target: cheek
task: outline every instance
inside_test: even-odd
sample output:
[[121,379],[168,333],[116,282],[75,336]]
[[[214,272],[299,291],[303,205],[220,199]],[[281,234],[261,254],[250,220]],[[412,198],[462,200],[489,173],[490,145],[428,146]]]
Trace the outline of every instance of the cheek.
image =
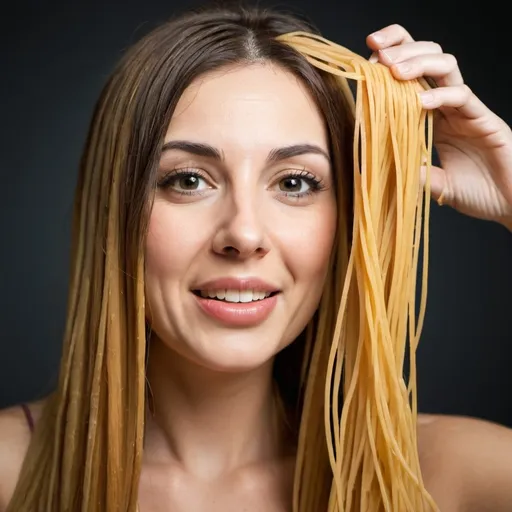
[[208,234],[201,232],[201,227],[206,224],[198,219],[194,219],[194,215],[185,208],[174,208],[169,203],[162,201],[156,201],[153,207],[148,228],[148,234],[146,244],[146,273],[149,279],[168,280],[177,280],[182,277],[201,251]]
[[180,267],[179,254],[177,250],[177,244],[172,242],[180,239],[179,226],[174,223],[171,216],[165,215],[165,209],[156,203],[151,214],[146,245],[146,271],[149,276],[159,276],[178,272]]
[[327,201],[313,212],[306,212],[299,222],[282,230],[280,235],[281,245],[287,265],[292,270],[296,283],[300,281],[309,286],[322,285],[327,269],[334,241],[336,229],[336,211],[335,200]]

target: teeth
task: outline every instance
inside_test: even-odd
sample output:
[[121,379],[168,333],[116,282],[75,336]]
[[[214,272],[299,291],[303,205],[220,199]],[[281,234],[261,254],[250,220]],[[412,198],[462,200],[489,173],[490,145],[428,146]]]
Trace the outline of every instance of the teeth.
[[227,289],[226,292],[225,297],[225,301],[230,302],[241,302],[240,297],[240,292],[237,290],[231,290]]
[[222,289],[220,290],[201,290],[200,293],[201,297],[221,300],[225,300],[226,302],[239,303],[246,303],[261,300],[270,296],[271,292],[267,292],[255,290],[242,290]]

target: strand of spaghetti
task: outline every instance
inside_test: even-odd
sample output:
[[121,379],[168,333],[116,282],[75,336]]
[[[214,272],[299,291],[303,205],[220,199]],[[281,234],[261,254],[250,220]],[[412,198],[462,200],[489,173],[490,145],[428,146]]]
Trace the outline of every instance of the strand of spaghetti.
[[[430,170],[432,157],[433,139],[433,115],[430,110],[427,115],[427,140],[425,149],[427,154],[427,159],[425,176],[424,195],[424,203],[423,244],[422,281],[421,286],[420,309],[418,315],[418,321],[416,327],[416,332],[411,333],[410,352],[410,358],[415,360],[415,355],[423,327],[426,309],[426,301],[428,285],[429,245],[429,233],[430,203],[431,192],[430,191]],[[417,395],[410,384],[409,391],[412,396],[412,405],[415,418],[417,415]],[[416,364],[411,367],[411,374],[410,383],[416,382]]]
[[[376,385],[381,385],[378,381],[380,377],[379,378],[378,370],[378,366],[376,366],[376,377],[377,381]],[[363,240],[362,244],[363,248],[363,252],[365,252],[366,246],[366,244]],[[365,175],[366,177],[366,173],[362,172],[363,180],[363,185],[365,185],[364,180]],[[363,203],[365,199],[367,199],[363,193]],[[362,188],[363,192],[367,187],[363,186]],[[372,258],[371,257],[367,259],[371,262]],[[372,314],[368,315],[369,318],[372,318]],[[365,152],[365,151],[361,152],[364,156]],[[372,279],[370,275],[370,282],[372,282]],[[363,164],[363,168],[365,168],[364,162]],[[374,334],[371,336],[373,337],[376,335]],[[378,291],[376,295],[379,295]],[[366,309],[370,309],[369,307]],[[373,261],[375,261],[374,258]]]
[[[355,455],[350,458],[346,457],[338,461],[342,469],[342,482],[346,482],[344,489],[345,500],[344,501],[347,511],[352,510],[351,503],[356,481],[359,476],[359,470],[360,462],[363,458],[366,446],[363,427],[365,423],[364,409],[358,406],[361,402],[363,393],[359,377],[364,349],[361,337],[359,334],[356,350],[356,358],[354,362],[354,373],[352,379],[346,379],[345,385],[353,391],[350,402],[347,408],[344,407],[342,417],[343,427],[341,431],[344,438],[350,440],[350,447]],[[364,324],[364,312],[361,310],[359,321],[360,325],[359,331],[362,332]],[[359,266],[355,264],[354,268],[357,280],[361,271]],[[360,288],[358,291],[359,298],[361,298],[363,292]],[[349,424],[354,427],[348,430],[348,436],[346,431]],[[358,256],[356,251],[356,262]],[[359,210],[359,205],[355,207]]]
[[318,34],[302,31],[293,31],[277,37],[279,38],[277,39],[298,41],[302,39],[306,39],[310,47],[319,47],[324,48],[329,47],[337,49],[340,53],[340,55],[350,55],[361,60],[363,58],[351,50],[331,40],[329,40]]
[[306,53],[312,57],[314,57],[325,63],[329,63],[336,66],[342,66],[345,72],[352,75],[354,74],[354,66],[351,64],[355,61],[362,61],[361,59],[351,56],[340,54],[339,51],[328,46],[318,47],[316,48],[309,43],[311,42],[303,42],[297,41],[295,44],[296,49],[302,53]]
[[[410,313],[411,309],[414,305],[415,296],[414,292],[415,284],[415,262],[414,239],[417,232],[417,228],[415,230],[415,223],[417,227],[418,196],[419,190],[418,183],[420,154],[416,152],[413,154],[408,154],[409,158],[407,164],[407,168],[416,171],[407,173],[406,186],[411,189],[411,193],[406,195],[409,199],[407,206],[407,211],[412,213],[406,215],[408,221],[406,231],[407,237],[405,245],[408,248],[412,246],[412,264],[408,266],[407,270],[404,277],[409,284],[407,288],[404,288],[403,304],[407,304],[409,311],[400,312],[400,317],[406,320],[409,315],[409,326],[413,328],[415,320],[415,312],[411,317]],[[403,332],[400,333],[400,337],[405,343],[407,329],[406,322],[402,322],[402,326]],[[414,127],[414,121],[412,109],[409,109],[408,120]],[[398,354],[402,363],[405,349]],[[410,242],[409,238],[412,238],[412,242]]]
[[[424,126],[425,114],[419,106],[415,87],[419,84],[426,88],[422,81],[397,82],[385,66],[373,64],[343,47],[312,34],[296,32],[282,38],[300,52],[314,66],[337,77],[342,91],[354,111],[354,214],[352,246],[327,365],[327,377],[324,389],[324,429],[328,439],[328,456],[334,476],[328,510],[350,511],[362,506],[370,510],[423,510],[425,503],[436,509],[422,483],[415,441],[416,437],[415,385],[409,380],[410,391],[402,376],[407,335],[413,339],[409,346],[413,352],[419,338],[421,319],[416,325],[415,310],[415,278],[418,262],[418,235],[422,220],[422,196],[418,196],[418,166],[429,145],[418,128]],[[348,319],[344,313],[351,305],[351,299],[358,300],[359,322],[357,338],[347,344],[344,337],[357,332],[343,330]],[[337,406],[343,373],[344,404],[340,414]],[[355,99],[348,85],[350,78],[358,83]],[[415,361],[413,353],[411,375],[415,378]],[[409,393],[413,394],[412,412],[409,406]],[[353,282],[357,287],[357,293],[351,293]]]
[[[343,482],[347,482],[348,487],[350,484],[350,477],[349,473],[350,469],[348,463],[350,459],[345,456],[345,442],[350,441],[349,447],[353,449],[355,431],[347,436],[347,426],[352,409],[352,403],[355,398],[357,389],[359,366],[358,362],[361,356],[362,347],[361,343],[358,343],[355,359],[355,364],[349,366],[348,371],[345,372],[344,395],[344,404],[340,420],[340,451],[336,466],[336,472],[341,474],[340,492],[339,502],[343,504],[343,494],[348,491],[344,490]],[[354,192],[358,190],[359,186],[358,182],[360,178],[357,170],[359,167],[359,154],[358,150],[360,133],[361,115],[361,102],[355,102],[355,121],[353,150],[354,168]],[[354,221],[353,233],[354,241],[359,237],[360,225]],[[354,218],[356,219],[359,214],[359,204],[357,200],[357,194],[355,194],[354,209]],[[345,279],[352,284],[352,274],[355,268],[355,262],[354,267]],[[361,82],[357,82],[357,88],[356,97],[360,95]],[[347,303],[342,302],[340,306],[340,311],[347,307]],[[351,255],[355,260],[357,254],[353,251]]]
[[[330,463],[336,480],[335,464],[336,458],[339,454],[340,448],[338,420],[338,396],[332,397],[332,389],[339,390],[339,382],[341,375],[344,347],[341,346],[342,340],[340,335],[344,325],[345,319],[346,304],[351,283],[350,277],[352,274],[354,262],[354,254],[350,253],[346,274],[341,297],[341,304],[336,321],[333,337],[336,342],[331,345],[328,362],[326,382],[324,397],[324,411],[325,427],[327,434],[327,439],[331,440],[334,436],[335,443],[334,450],[331,442],[327,443]],[[333,387],[331,387],[335,362],[337,362],[336,367],[336,374]],[[331,401],[334,402],[332,421],[329,412],[331,408]],[[331,427],[331,420],[333,425]]]
[[[384,503],[384,508],[387,510],[392,510],[391,508],[390,499],[387,493],[387,489],[384,480],[381,469],[379,464],[376,464],[375,469],[378,482],[380,487],[381,493],[381,497]],[[374,428],[373,430],[369,424],[368,433],[368,439],[370,448],[374,461],[378,460],[377,450],[375,444],[375,439],[373,434]],[[366,416],[367,418],[367,425],[370,420],[372,413],[371,409],[372,405],[367,400],[366,404],[367,412]]]
[[425,187],[424,215],[423,252],[423,271],[421,303],[417,328],[415,335],[415,348],[418,344],[420,335],[422,331],[425,317],[428,285],[429,248],[429,242],[430,236],[429,229],[430,209],[431,187],[431,166],[433,146],[433,112],[429,110],[428,115],[427,133],[428,135],[426,147],[427,159],[426,158]]
[[[394,252],[396,256],[395,261],[400,261],[401,257],[402,242],[404,232],[403,219],[405,215],[404,211],[403,194],[404,183],[402,167],[400,159],[396,157],[399,151],[400,142],[397,138],[401,135],[396,128],[397,120],[395,114],[396,105],[393,97],[390,91],[397,89],[387,80],[386,85],[388,89],[389,105],[388,107],[391,126],[395,128],[390,130],[390,138],[393,152],[395,156],[395,164],[396,188],[397,192],[396,199],[396,235]],[[396,334],[399,329],[399,323],[402,315],[393,316],[394,309],[399,298],[398,292],[403,272],[405,271],[405,265],[399,265],[395,264],[390,286],[390,292],[388,306],[389,315],[395,320],[391,323],[395,334],[395,339],[397,339]],[[401,114],[400,109],[397,113]]]
[[[356,74],[341,70],[320,60],[316,59],[308,54],[305,55],[306,60],[316,67],[317,67],[327,72],[337,76],[345,78],[352,79],[356,81],[360,81],[364,80],[364,77]],[[337,65],[342,65],[342,63],[338,63]]]
[[[337,463],[336,471],[341,474],[341,495],[346,496],[353,487],[354,478],[356,478],[356,469],[362,456],[364,446],[361,435],[358,442],[357,437],[362,430],[364,423],[364,417],[360,410],[354,410],[354,403],[357,399],[356,394],[360,392],[360,388],[357,386],[360,369],[360,362],[363,352],[363,344],[359,343],[356,348],[356,352],[354,364],[354,372],[351,380],[345,379],[346,399],[340,421],[340,442],[342,449],[339,457]],[[353,425],[353,429],[348,429],[348,425]],[[347,453],[343,450],[348,447]],[[347,504],[347,510],[351,509]]]
[[[364,254],[366,258],[365,263],[370,267],[375,266],[379,261],[376,236],[371,219],[372,219],[372,214],[370,201],[367,195],[368,185],[367,179],[369,174],[366,171],[368,164],[367,156],[368,154],[367,145],[368,143],[367,138],[371,136],[371,131],[368,129],[366,121],[362,127],[361,144],[361,185],[360,192],[362,199],[362,211],[366,224],[365,236],[361,239]],[[378,273],[378,269],[374,268],[374,272],[369,272],[367,276],[369,280],[371,288],[376,289],[376,295],[380,297],[383,295],[383,289],[382,276]],[[379,302],[377,306],[376,315],[377,323],[386,324],[387,320]],[[367,89],[369,84],[365,83],[363,89],[364,93],[359,97],[363,105],[363,113],[365,110],[365,104],[368,98]]]

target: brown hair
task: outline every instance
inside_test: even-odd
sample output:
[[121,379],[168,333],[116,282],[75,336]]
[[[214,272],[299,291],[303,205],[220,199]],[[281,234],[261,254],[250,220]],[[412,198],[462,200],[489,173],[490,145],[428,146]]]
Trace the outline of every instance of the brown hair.
[[[312,66],[301,54],[275,37],[295,31],[319,32],[310,23],[287,13],[264,9],[237,7],[209,7],[177,16],[146,35],[129,49],[110,77],[96,105],[80,168],[75,207],[68,311],[59,386],[47,402],[27,454],[8,512],[131,512],[136,510],[144,431],[146,332],[144,305],[144,247],[162,141],[179,98],[187,86],[199,75],[229,65],[244,65],[267,60],[294,74],[306,85],[324,118],[330,138],[330,148],[337,187],[338,217],[337,239],[322,304],[299,340],[277,356],[275,374],[281,396],[308,437],[298,435],[298,448],[302,456],[295,484],[300,502],[300,490],[307,481],[309,502],[300,504],[303,511],[327,510],[332,478],[325,441],[323,400],[311,401],[303,408],[305,382],[313,396],[323,396],[328,356],[348,258],[352,208],[352,177],[352,167],[353,115],[335,77]],[[309,371],[313,345],[318,359],[313,373]]]

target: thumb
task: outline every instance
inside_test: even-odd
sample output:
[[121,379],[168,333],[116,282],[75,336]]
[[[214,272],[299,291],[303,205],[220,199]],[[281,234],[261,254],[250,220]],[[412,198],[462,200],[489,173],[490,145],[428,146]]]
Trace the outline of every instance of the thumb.
[[[448,186],[448,182],[446,173],[442,168],[435,166],[430,166],[430,182],[431,196],[440,206],[444,204],[450,205],[451,201],[451,194]],[[426,173],[427,169],[426,166],[421,166],[421,181],[423,187],[426,182]]]

